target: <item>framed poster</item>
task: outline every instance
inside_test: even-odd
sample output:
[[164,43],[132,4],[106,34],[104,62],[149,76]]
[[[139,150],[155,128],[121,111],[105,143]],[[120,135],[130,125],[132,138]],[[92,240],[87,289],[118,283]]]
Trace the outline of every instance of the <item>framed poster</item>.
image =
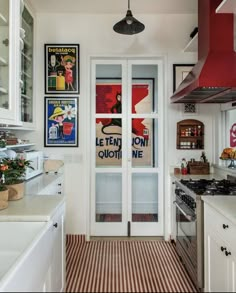
[[[122,154],[122,135],[127,135],[122,132],[122,118],[116,115],[118,114],[122,114],[122,87],[120,79],[97,79],[96,84],[96,114],[110,114],[106,117],[96,118],[96,166],[121,166]],[[154,125],[152,119],[142,118],[132,118],[132,162],[133,166],[152,166],[153,162],[153,145]],[[147,79],[132,79],[132,114],[144,114],[151,113],[153,108],[154,94],[154,78]]]
[[188,74],[191,71],[195,64],[173,64],[173,92],[175,92],[175,91]]
[[45,131],[44,138],[45,136],[44,145],[46,147],[78,147],[78,97],[70,97],[64,96],[66,97],[45,97]]
[[79,45],[67,44],[45,44],[45,94],[80,94],[80,84],[79,65],[80,61],[79,56]]

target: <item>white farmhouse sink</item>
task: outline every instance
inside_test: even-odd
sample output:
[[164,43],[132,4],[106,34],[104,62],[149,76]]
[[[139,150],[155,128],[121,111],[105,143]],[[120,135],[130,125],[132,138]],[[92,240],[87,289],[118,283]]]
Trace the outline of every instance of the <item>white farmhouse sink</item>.
[[[0,292],[15,291],[27,291],[28,287],[30,284],[29,278],[34,265],[35,264],[31,261],[40,257],[39,250],[40,245],[42,244],[42,250],[46,242],[46,231],[49,231],[49,222],[0,222]],[[24,275],[22,279],[22,271]],[[42,239],[44,243],[41,243]]]

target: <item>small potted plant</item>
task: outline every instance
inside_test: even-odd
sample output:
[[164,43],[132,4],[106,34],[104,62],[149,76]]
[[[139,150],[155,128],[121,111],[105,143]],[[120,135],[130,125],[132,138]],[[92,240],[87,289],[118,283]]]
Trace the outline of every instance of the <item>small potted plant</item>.
[[2,160],[2,163],[7,166],[7,168],[4,172],[5,185],[9,190],[9,200],[16,200],[21,199],[24,195],[24,177],[26,170],[26,168],[30,168],[32,169],[34,168],[30,165],[31,161],[20,158],[11,159],[7,158],[6,158]]
[[6,140],[2,138],[0,140],[0,149],[4,149],[6,146]]
[[8,203],[9,191],[5,184],[5,179],[4,174],[5,172],[8,168],[8,166],[2,163],[0,163],[0,210],[4,209],[8,207]]

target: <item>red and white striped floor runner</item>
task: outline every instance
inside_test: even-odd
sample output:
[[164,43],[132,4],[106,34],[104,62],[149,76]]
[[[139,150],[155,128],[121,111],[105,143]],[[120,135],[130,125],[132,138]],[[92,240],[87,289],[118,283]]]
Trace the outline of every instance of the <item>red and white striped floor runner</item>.
[[172,244],[164,241],[147,241],[125,240],[97,241],[86,242],[84,237],[73,235],[67,235],[66,267],[67,271],[66,276],[66,292],[197,292],[195,288],[178,257]]

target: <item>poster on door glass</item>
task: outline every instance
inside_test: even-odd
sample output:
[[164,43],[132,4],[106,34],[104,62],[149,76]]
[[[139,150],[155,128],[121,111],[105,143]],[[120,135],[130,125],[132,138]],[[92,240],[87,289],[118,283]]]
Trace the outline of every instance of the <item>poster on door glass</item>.
[[[127,135],[122,132],[122,119],[115,117],[115,119],[113,114],[122,114],[122,101],[121,82],[120,80],[98,79],[96,85],[96,114],[112,114],[105,118],[96,118],[96,166],[121,166],[122,158],[122,134]],[[132,118],[132,166],[152,166],[153,156],[153,144],[152,140],[153,132],[153,126],[152,119],[138,118]],[[153,83],[148,80],[133,80],[132,91],[132,114],[146,113],[147,109],[152,109],[153,93]]]

